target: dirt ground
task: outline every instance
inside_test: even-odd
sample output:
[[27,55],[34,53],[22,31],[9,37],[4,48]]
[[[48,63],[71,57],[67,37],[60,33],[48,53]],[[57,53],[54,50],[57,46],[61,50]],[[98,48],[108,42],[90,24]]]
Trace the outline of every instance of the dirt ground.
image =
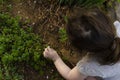
[[[69,8],[67,7],[60,7],[56,1],[57,0],[19,0],[17,1],[7,2],[11,4],[12,8],[10,12],[11,12],[13,16],[20,16],[22,21],[30,21],[29,27],[30,26],[32,26],[34,28],[34,32],[38,34],[40,34],[41,38],[43,39],[43,43],[44,45],[48,45],[57,50],[60,56],[65,58],[70,62],[66,63],[72,67],[75,66],[75,65],[80,58],[80,57],[77,53],[77,51],[73,50],[74,49],[70,46],[69,42],[65,42],[63,43],[59,41],[59,36],[58,32],[61,27],[65,27],[66,23],[65,24],[64,16],[68,15],[69,13]],[[24,73],[25,77],[25,80],[50,80],[50,77],[54,77],[53,78],[52,80],[64,80],[57,72],[57,71],[54,66],[50,67],[46,67],[45,69],[42,69],[46,71],[45,72],[44,76],[40,76],[37,72],[38,71],[34,71],[31,67],[27,66],[26,65]],[[54,65],[52,64],[47,64],[50,65]],[[52,75],[54,74],[55,76]],[[47,68],[47,72],[46,70]]]
[[[76,56],[76,54],[71,56],[69,54],[75,53],[70,50],[71,49],[72,49],[69,44],[68,42],[63,43],[59,41],[59,34],[58,32],[61,27],[65,27],[66,25],[64,18],[64,16],[68,15],[69,13],[69,8],[65,7],[60,7],[56,1],[54,0],[22,0],[24,1],[20,0],[22,1],[13,3],[13,8],[12,12],[16,17],[16,15],[21,17],[24,20],[22,21],[26,20],[30,20],[31,26],[33,26],[35,33],[36,33],[40,34],[44,42],[44,44],[46,44],[56,49],[59,53],[60,54],[67,57],[71,62],[72,60],[72,63],[76,63],[78,60],[75,59],[77,58],[72,58]],[[70,59],[71,57],[72,59]]]
[[[72,48],[72,46],[68,43],[70,42],[64,42],[64,43],[59,41],[59,30],[62,26],[63,29],[66,25],[64,18],[65,16],[69,15],[69,8],[67,7],[60,7],[56,0],[13,0],[9,2],[8,2],[12,7],[13,8],[9,11],[11,12],[13,16],[20,16],[22,21],[22,22],[27,21],[29,21],[29,23],[28,25],[33,27],[34,28],[34,32],[40,35],[43,41],[43,43],[45,46],[48,45],[55,49],[59,54],[62,57],[66,58],[68,60],[67,64],[72,67],[79,61],[81,57],[76,50]],[[51,65],[54,65],[50,63],[49,65],[49,62],[47,67],[43,69],[45,72],[44,76],[40,76],[37,71],[33,70],[31,67],[27,66],[25,66],[24,73],[25,80],[50,80],[50,77],[52,77],[51,80],[64,80],[59,74],[54,66]],[[50,66],[52,67],[49,67]]]

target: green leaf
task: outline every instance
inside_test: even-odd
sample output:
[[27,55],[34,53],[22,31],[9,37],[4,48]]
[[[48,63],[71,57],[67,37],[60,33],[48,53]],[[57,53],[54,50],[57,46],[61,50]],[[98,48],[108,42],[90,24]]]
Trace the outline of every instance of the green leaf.
[[120,2],[120,0],[116,0],[119,2]]

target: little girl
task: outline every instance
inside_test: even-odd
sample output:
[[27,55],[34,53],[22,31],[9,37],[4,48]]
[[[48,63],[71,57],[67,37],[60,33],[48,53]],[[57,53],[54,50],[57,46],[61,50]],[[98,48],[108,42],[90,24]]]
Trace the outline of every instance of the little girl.
[[[113,25],[111,20],[102,12],[99,10],[90,10],[86,11],[82,10],[77,11],[79,12],[74,13],[74,15],[70,18],[68,20],[68,24],[66,29],[70,41],[73,46],[80,51],[87,51],[86,55],[83,59],[79,61],[73,69],[69,68],[62,60],[55,50],[49,47],[45,48],[45,49],[44,53],[43,51],[44,57],[52,59],[56,67],[59,72],[65,79],[70,80],[96,80],[98,79],[93,76],[97,76],[102,78],[105,80],[120,80],[120,61],[119,63],[120,57],[120,33],[120,24],[117,20]],[[90,75],[90,79],[89,77]]]

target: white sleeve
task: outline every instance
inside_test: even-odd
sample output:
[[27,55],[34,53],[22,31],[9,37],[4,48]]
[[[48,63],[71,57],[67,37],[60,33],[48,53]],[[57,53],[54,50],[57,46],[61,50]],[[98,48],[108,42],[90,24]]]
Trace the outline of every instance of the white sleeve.
[[116,21],[112,24],[114,24],[116,31],[117,38],[118,37],[120,37],[120,22],[118,21]]
[[[94,61],[87,62],[81,61],[80,60],[77,64],[77,66],[81,74],[83,74],[87,76],[98,76],[103,78],[107,78],[117,75],[115,74],[119,74],[115,71],[117,71],[117,69],[116,65],[112,66],[108,65],[105,65],[103,66]],[[118,69],[120,66],[120,64],[119,66]]]

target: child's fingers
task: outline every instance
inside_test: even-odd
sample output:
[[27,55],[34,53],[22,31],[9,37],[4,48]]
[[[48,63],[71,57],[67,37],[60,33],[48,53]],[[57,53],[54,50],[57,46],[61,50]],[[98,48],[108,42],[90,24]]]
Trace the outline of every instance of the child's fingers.
[[49,45],[46,49],[45,47],[45,51],[50,51],[50,47]]
[[43,53],[44,58],[46,55],[45,50]]
[[50,52],[50,50],[53,51],[55,50],[52,48],[51,49],[49,45],[48,47],[47,47]]
[[44,57],[48,58],[46,57],[48,57],[48,52],[43,51],[45,52],[43,52]]
[[50,46],[46,47],[50,49]]
[[45,51],[48,52],[50,50],[47,48],[45,48]]
[[47,48],[49,52],[51,48],[50,47],[49,45]]

